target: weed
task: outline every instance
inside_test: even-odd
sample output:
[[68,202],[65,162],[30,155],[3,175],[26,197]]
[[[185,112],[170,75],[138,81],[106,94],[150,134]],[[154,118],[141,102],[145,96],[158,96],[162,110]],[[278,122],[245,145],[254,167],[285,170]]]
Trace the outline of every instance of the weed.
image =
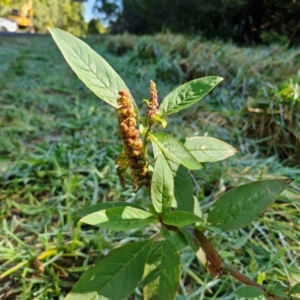
[[[77,212],[81,222],[98,227],[114,230],[131,230],[149,226],[156,229],[154,234],[145,239],[118,247],[110,251],[108,255],[97,261],[85,272],[66,297],[70,300],[75,299],[101,297],[116,299],[127,298],[137,286],[141,289],[144,299],[156,298],[175,299],[180,281],[181,266],[179,252],[188,245],[208,272],[217,279],[229,275],[247,286],[237,288],[235,294],[239,297],[253,298],[264,295],[268,299],[290,299],[292,294],[297,294],[300,287],[300,282],[291,288],[283,282],[279,284],[265,286],[249,278],[232,268],[231,264],[226,264],[210,240],[204,235],[204,231],[212,231],[218,234],[242,228],[248,225],[274,201],[292,181],[285,179],[261,180],[232,188],[207,205],[202,207],[193,194],[193,185],[189,174],[189,170],[202,177],[207,178],[201,163],[223,160],[236,152],[233,147],[215,138],[200,136],[185,138],[181,141],[166,133],[153,131],[155,123],[160,123],[164,129],[167,125],[165,116],[177,113],[199,101],[223,79],[215,76],[205,77],[188,82],[178,87],[166,96],[160,105],[157,96],[157,90],[154,82],[150,80],[150,99],[145,101],[148,106],[146,117],[142,116],[129,90],[124,82],[105,60],[80,40],[65,32],[51,27],[50,32],[68,63],[84,84],[100,98],[118,110],[119,133],[123,147],[116,159],[117,171],[122,187],[125,188],[126,169],[130,168],[133,187],[135,191],[145,186],[152,203],[142,207],[135,203],[121,202],[95,204]],[[147,156],[150,142],[153,150],[151,159]],[[153,167],[150,161],[156,161]],[[288,281],[289,273],[284,281]],[[233,253],[228,256],[235,257]]]
[[[0,57],[0,101],[1,105],[0,152],[0,267],[1,279],[0,298],[13,299],[58,299],[69,292],[82,273],[102,254],[106,254],[112,249],[129,241],[135,241],[149,237],[154,232],[154,228],[132,230],[128,232],[104,230],[78,223],[75,214],[77,210],[96,203],[122,201],[134,202],[144,206],[146,195],[141,189],[135,194],[130,187],[130,179],[126,176],[126,191],[122,190],[114,166],[114,159],[120,150],[120,144],[116,136],[117,123],[114,110],[102,104],[74,76],[49,37],[30,38],[8,38],[1,40]],[[193,175],[194,193],[201,204],[207,205],[225,190],[259,179],[271,179],[285,176],[295,178],[294,182],[264,214],[262,218],[242,229],[220,235],[209,233],[227,265],[234,263],[247,276],[273,284],[283,277],[288,277],[292,286],[299,282],[299,211],[300,175],[297,166],[286,166],[279,162],[276,156],[266,157],[255,140],[246,137],[244,131],[239,128],[241,109],[247,105],[247,99],[250,95],[255,99],[260,89],[269,85],[278,86],[299,70],[299,49],[287,50],[279,46],[248,48],[240,48],[230,44],[204,42],[198,38],[161,34],[153,37],[139,37],[161,46],[164,58],[175,48],[174,44],[186,43],[191,55],[198,51],[194,61],[203,71],[203,75],[219,74],[226,75],[226,82],[194,108],[190,109],[167,121],[179,138],[189,135],[208,135],[220,138],[236,146],[241,152],[233,158],[212,164],[205,163],[209,176],[209,183],[197,175]],[[199,264],[192,251],[187,248],[182,251],[183,266],[178,299],[237,299],[232,290],[239,286],[231,279],[212,279]],[[155,64],[143,62],[143,67],[135,67],[140,62],[130,63],[136,45],[136,37],[130,36],[133,52],[129,51],[119,58],[106,52],[107,42],[118,43],[119,36],[100,36],[89,40],[95,50],[104,54],[105,58],[129,84],[130,89],[137,99],[144,99],[148,79],[155,79]],[[25,74],[17,76],[9,66],[23,53],[25,63]],[[160,100],[178,83],[171,84],[160,81],[157,85]],[[34,263],[34,259],[39,256],[44,270]],[[141,299],[137,290],[131,299]],[[235,258],[225,255],[229,251],[235,252]]]

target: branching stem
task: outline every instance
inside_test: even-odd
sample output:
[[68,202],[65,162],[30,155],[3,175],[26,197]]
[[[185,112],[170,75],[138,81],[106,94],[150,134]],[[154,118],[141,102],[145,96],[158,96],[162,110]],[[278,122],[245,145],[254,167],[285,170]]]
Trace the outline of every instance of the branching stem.
[[216,273],[220,277],[226,274],[230,275],[237,280],[246,285],[250,286],[254,286],[260,289],[264,292],[265,297],[270,300],[285,300],[284,298],[268,293],[267,289],[262,285],[258,284],[258,283],[237,271],[233,268],[222,261],[217,251],[203,233],[196,229],[188,231],[192,234],[194,240],[199,246],[204,253],[205,261],[202,262],[211,275],[216,276]]
[[237,280],[245,284],[245,285],[254,286],[259,288],[265,292],[265,295],[264,295],[267,299],[274,300],[285,300],[285,299],[279,296],[268,294],[266,288],[262,285],[261,285],[234,269],[230,266],[224,263],[224,265],[229,275],[230,275],[236,279]]
[[148,148],[148,137],[151,130],[152,125],[149,125],[149,126],[145,134],[145,137],[143,147],[143,151],[146,159],[147,156]]

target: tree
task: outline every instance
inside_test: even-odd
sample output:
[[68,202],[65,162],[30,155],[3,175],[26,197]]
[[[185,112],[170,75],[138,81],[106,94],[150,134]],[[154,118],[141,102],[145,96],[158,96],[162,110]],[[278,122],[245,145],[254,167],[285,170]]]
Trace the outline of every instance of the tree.
[[88,33],[91,34],[102,34],[107,32],[107,29],[102,25],[100,21],[94,18],[93,19],[92,18],[88,24]]
[[34,2],[34,24],[38,31],[45,32],[47,26],[56,26],[74,34],[79,35],[80,30],[79,25],[80,19],[79,14],[79,10],[83,4],[69,0],[40,0]]
[[[79,10],[81,10],[83,14],[83,4],[78,2],[74,2],[71,0],[34,0],[33,5],[33,11],[34,15],[33,20],[34,26],[37,32],[47,32],[47,26],[54,26],[59,27],[76,35],[79,35],[80,31],[79,20],[80,22]],[[14,9],[20,10],[22,6],[28,0],[0,0],[0,10],[1,16],[8,16],[12,11]],[[83,24],[86,30],[87,25]]]
[[290,0],[212,0],[208,1],[200,0],[166,0],[162,1],[156,0],[123,0],[122,3],[105,0],[96,0],[95,5],[96,9],[112,21],[111,26],[112,32],[118,33],[126,31],[137,34],[146,34],[158,32],[167,29],[175,33],[197,33],[209,38],[219,38],[227,40],[229,39],[239,43],[258,43],[269,41],[265,38],[273,32],[273,42],[284,37],[292,44],[300,41],[300,25],[299,21],[300,9],[300,1]]
[[120,0],[112,1],[114,0],[95,0],[95,4],[94,5],[93,10],[98,16],[101,21],[102,19],[105,23],[115,21],[119,18],[122,11],[122,1]]

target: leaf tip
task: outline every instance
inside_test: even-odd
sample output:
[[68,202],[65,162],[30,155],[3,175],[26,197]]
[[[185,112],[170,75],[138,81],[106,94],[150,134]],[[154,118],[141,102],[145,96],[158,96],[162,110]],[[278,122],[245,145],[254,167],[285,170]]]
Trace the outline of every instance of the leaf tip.
[[84,223],[83,219],[85,218],[83,217],[82,216],[79,220],[79,222]]
[[223,81],[225,79],[223,77],[219,77],[218,75],[217,80],[217,84]]
[[47,29],[51,34],[54,28],[55,30],[55,27],[49,26],[47,26]]

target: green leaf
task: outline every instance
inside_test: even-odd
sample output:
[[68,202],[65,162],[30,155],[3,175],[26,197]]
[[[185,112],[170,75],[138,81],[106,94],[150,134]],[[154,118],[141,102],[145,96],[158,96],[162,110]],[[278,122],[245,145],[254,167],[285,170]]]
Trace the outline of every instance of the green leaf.
[[194,201],[194,205],[193,214],[201,218],[202,218],[202,210],[199,202],[197,198],[198,197],[193,196]]
[[193,80],[182,85],[178,87],[166,96],[162,102],[159,108],[159,115],[163,116],[175,113],[184,109],[194,104],[200,100],[214,88],[219,82],[224,79],[220,77],[210,76],[212,77],[206,77]]
[[286,294],[284,290],[274,289],[276,290],[272,290],[271,292],[273,296],[274,295],[281,297],[285,299],[289,299],[288,295]]
[[211,243],[207,238],[201,231],[193,227],[189,228],[179,227],[180,230],[195,253],[198,259],[211,275],[218,278],[222,276],[226,273],[225,267],[220,256],[217,251]]
[[235,292],[236,295],[240,297],[249,298],[253,298],[258,297],[264,294],[264,291],[257,287],[253,286],[245,286],[238,288]]
[[176,208],[179,210],[185,211],[192,212],[195,210],[194,204],[193,189],[193,185],[187,169],[181,165],[179,165],[169,160],[167,160],[172,172],[174,180],[174,198],[173,200],[172,207]]
[[165,239],[160,241],[155,242],[153,249],[150,254],[145,267],[145,275],[144,284],[146,285],[143,290],[143,294],[144,300],[173,300],[176,295],[179,283],[180,275],[180,260],[179,253],[174,243],[172,235],[166,231],[164,235]]
[[184,166],[189,169],[192,170],[202,169],[202,166],[196,159],[180,141],[174,137],[168,134],[162,133],[151,133],[150,136],[151,141],[155,143],[168,159],[173,161]]
[[300,293],[300,283],[298,283],[294,285],[291,289],[290,293],[293,294]]
[[161,241],[155,241],[149,254],[145,265],[143,277],[141,284],[144,288],[144,293],[147,288],[145,290],[145,287],[151,283],[159,277],[159,271],[158,266],[160,265],[161,259]]
[[86,271],[75,285],[70,293],[67,295],[66,300],[88,300],[103,299],[119,300],[126,299],[134,290],[140,280],[141,280],[146,260],[153,244],[153,240],[148,240],[146,241],[136,242],[128,244],[113,250],[105,257],[99,260]]
[[118,207],[123,207],[128,206],[135,207],[139,209],[144,209],[139,206],[133,203],[121,202],[113,202],[115,203],[109,202],[110,203],[105,202],[107,203],[99,203],[82,209],[76,213],[78,216],[82,218],[88,215],[99,211],[105,209],[113,208]]
[[204,229],[205,229],[218,235],[221,235],[222,234],[222,230],[220,228],[206,225],[202,225],[198,226],[196,224],[196,228],[201,231]]
[[153,205],[156,211],[160,213],[164,211],[171,206],[174,196],[173,192],[174,188],[174,183],[172,173],[170,168],[163,155],[159,154],[156,161],[152,177],[151,186],[151,196]]
[[[193,212],[197,215],[201,217],[201,208],[199,207],[199,203],[196,203],[193,194],[193,185],[190,177],[189,172],[184,166],[177,164],[167,158],[165,159],[169,165],[173,175],[174,183],[174,196],[172,204],[172,207],[176,208],[183,211]],[[153,143],[153,150],[156,158],[161,152],[157,146]]]
[[199,250],[200,246],[196,241],[194,237],[190,231],[186,228],[181,227],[180,230],[184,236],[187,242],[195,253],[197,254],[198,250]]
[[158,115],[155,115],[154,118],[154,120],[152,121],[156,122],[160,122],[163,128],[166,128],[167,124],[167,123],[166,119]]
[[81,222],[100,227],[109,229],[118,230],[128,230],[145,226],[153,222],[157,218],[150,213],[144,210],[129,206],[122,206],[118,207],[110,208],[98,211],[88,215],[80,219]]
[[[124,82],[111,66],[97,53],[81,40],[66,32],[57,28],[51,27],[48,28],[55,42],[61,51],[64,57],[70,66],[79,78],[89,89],[106,102],[114,107],[119,107],[117,100],[118,96],[118,91],[125,90],[129,92],[128,88]],[[134,101],[131,95],[131,99],[136,107]]]
[[185,138],[184,145],[199,162],[213,162],[225,159],[230,156],[234,155],[237,151],[233,147],[226,143],[220,140],[211,137],[207,137],[203,136],[204,137],[195,137]]
[[[256,282],[261,285],[263,284],[263,283],[266,278],[266,273],[259,271],[258,273]],[[233,246],[234,248],[236,247],[234,246]]]
[[201,263],[202,265],[206,267],[207,261],[205,254],[201,248],[199,243],[198,243],[196,238],[190,230],[186,228],[180,227],[180,230],[184,236],[187,242],[190,246],[194,252],[196,256]]
[[266,207],[274,202],[279,194],[290,184],[290,180],[284,180],[278,179],[276,180],[269,180],[259,181],[239,186],[230,190],[219,197],[217,201],[216,201],[208,215],[207,221],[212,225],[220,228],[224,231],[226,231],[240,228],[247,225],[266,209]]
[[201,218],[197,216],[192,213],[183,211],[172,211],[164,214],[162,219],[163,223],[169,225],[177,226],[179,227],[188,225],[199,222],[203,223],[206,221]]
[[228,259],[232,261],[234,261],[236,259],[235,254],[234,254],[230,252],[224,251],[220,251],[220,252],[219,254],[222,259],[223,260],[227,258]]
[[272,293],[274,293],[274,291],[285,291],[287,288],[288,287],[281,282],[279,281],[277,282],[273,285],[271,289],[268,288],[268,292],[269,291]]
[[173,239],[177,249],[179,250],[177,251],[180,251],[185,248],[185,247],[189,245],[188,244],[184,236],[181,231],[178,231],[173,233]]

